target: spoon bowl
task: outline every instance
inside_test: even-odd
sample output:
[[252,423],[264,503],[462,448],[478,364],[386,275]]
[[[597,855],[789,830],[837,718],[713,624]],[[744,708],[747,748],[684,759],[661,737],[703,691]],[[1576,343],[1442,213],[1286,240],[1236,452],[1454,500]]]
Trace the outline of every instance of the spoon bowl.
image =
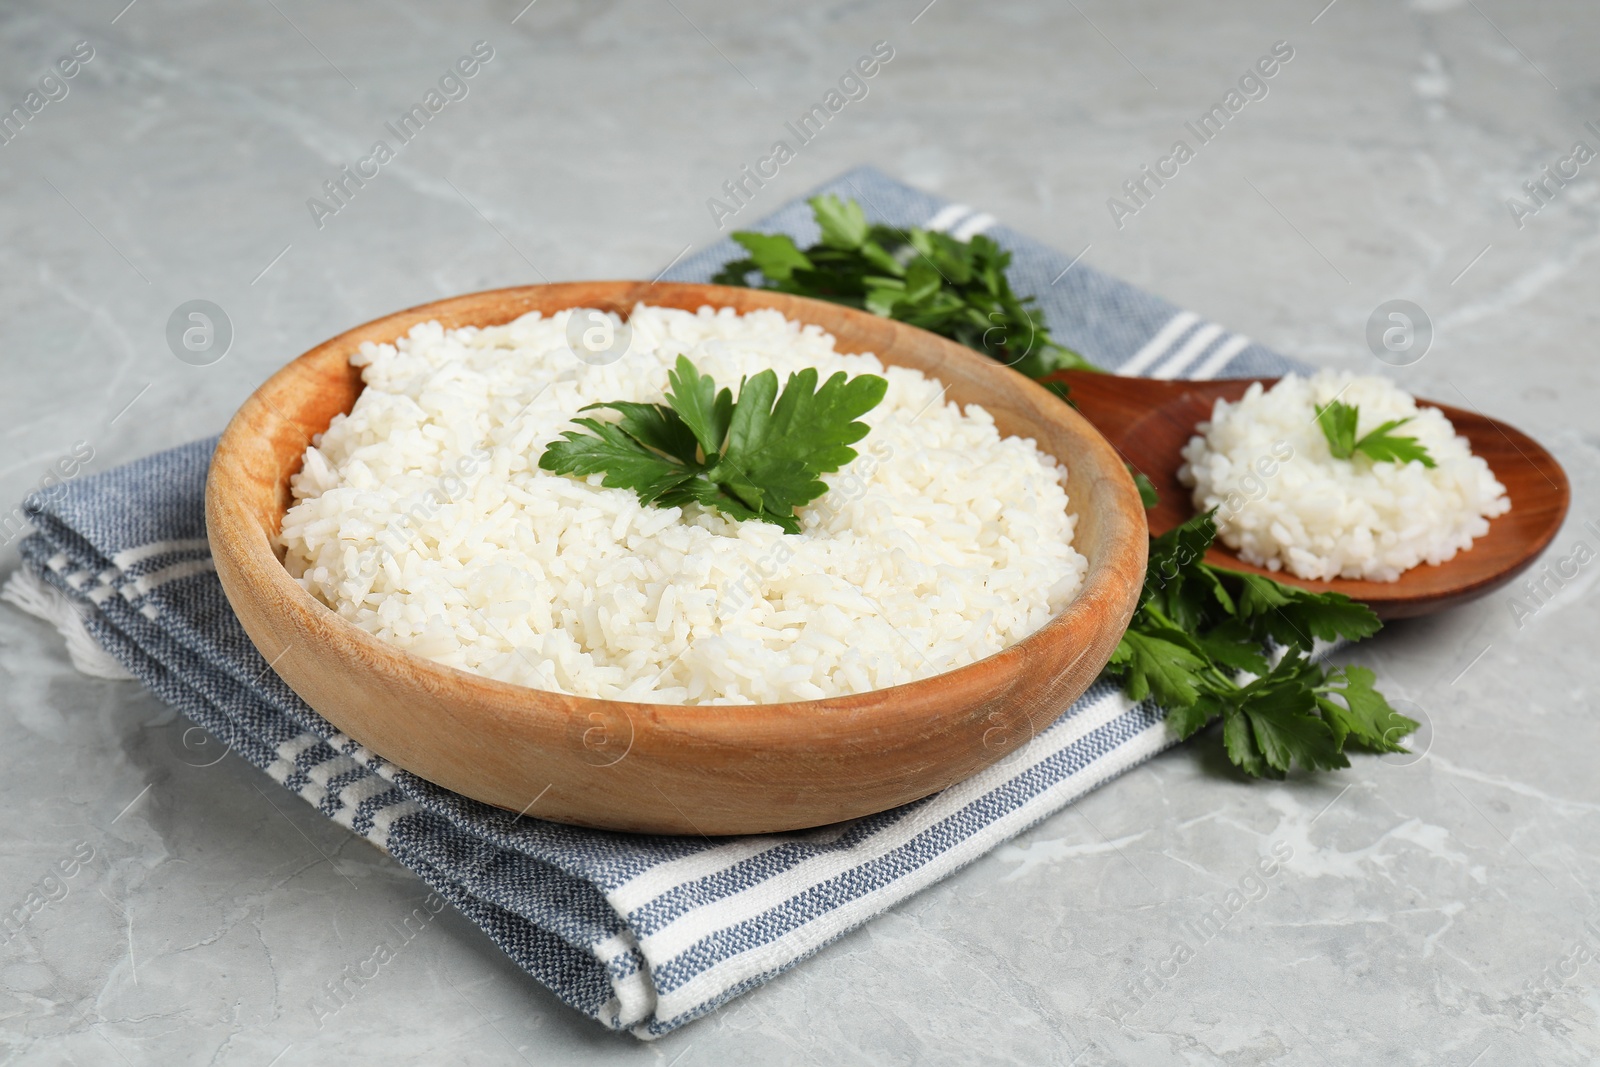
[[[1219,541],[1207,552],[1208,564],[1258,574],[1314,592],[1338,592],[1366,604],[1383,620],[1426,615],[1485,595],[1503,586],[1527,569],[1553,540],[1570,505],[1570,487],[1564,471],[1550,453],[1522,431],[1477,412],[1419,399],[1419,404],[1439,409],[1504,485],[1512,505],[1509,512],[1490,521],[1488,533],[1446,563],[1413,567],[1393,582],[1347,579],[1311,580],[1244,562]],[[1180,452],[1201,422],[1210,419],[1216,400],[1238,401],[1255,380],[1167,381],[1070,370],[1057,376],[1068,384],[1078,409],[1158,491],[1161,502],[1147,513],[1151,535],[1161,535],[1196,515],[1190,489],[1179,482]],[[1276,379],[1262,379],[1269,388]]]

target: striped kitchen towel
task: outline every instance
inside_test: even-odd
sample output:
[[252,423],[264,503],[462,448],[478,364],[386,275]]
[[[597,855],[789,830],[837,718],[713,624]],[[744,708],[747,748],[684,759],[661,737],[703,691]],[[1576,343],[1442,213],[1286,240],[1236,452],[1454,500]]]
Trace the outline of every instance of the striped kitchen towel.
[[[23,505],[35,531],[21,543],[24,566],[7,582],[4,598],[58,626],[78,667],[101,676],[137,679],[224,744],[326,815],[388,851],[486,932],[520,966],[573,1007],[606,1026],[650,1039],[682,1026],[784,971],[865,920],[946,875],[1172,743],[1159,708],[1131,702],[1102,680],[1024,747],[982,773],[933,797],[854,822],[803,832],[729,839],[629,835],[576,828],[495,809],[419,780],[335,730],[291,692],[250,644],[223,596],[205,541],[202,497],[214,437],[37,493]],[[1105,367],[1164,377],[1280,373],[1291,365],[1251,341],[997,225],[990,215],[941,201],[865,168],[846,174],[824,189],[860,201],[870,216],[893,225],[929,225],[965,237],[988,231],[1013,252],[1015,290],[1035,294],[1056,337]],[[703,281],[739,250],[727,239],[675,265],[671,278]],[[796,201],[751,228],[786,230],[806,243],[816,238],[807,206]],[[311,998],[317,1013],[337,1010],[337,989]]]

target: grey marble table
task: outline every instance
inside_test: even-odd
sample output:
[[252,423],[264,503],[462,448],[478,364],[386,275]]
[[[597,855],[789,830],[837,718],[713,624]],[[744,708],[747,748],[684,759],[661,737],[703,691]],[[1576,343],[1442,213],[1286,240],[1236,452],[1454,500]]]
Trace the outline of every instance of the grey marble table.
[[[459,292],[544,279],[646,276],[719,233],[707,203],[879,39],[896,57],[743,211],[739,223],[860,162],[972,205],[1301,359],[1374,370],[1365,325],[1384,300],[1415,300],[1436,329],[1427,358],[1393,373],[1412,391],[1507,418],[1548,442],[1574,478],[1574,512],[1547,560],[1567,567],[1537,597],[1511,592],[1391,630],[1356,652],[1427,726],[1425,755],[1279,784],[1241,785],[1205,750],[1173,750],[837,943],[791,973],[656,1044],[607,1033],[561,1006],[448,910],[406,945],[333,1021],[318,1021],[310,996],[364,959],[425,893],[413,876],[212,746],[137,686],[78,675],[49,627],[0,607],[0,908],[24,907],[26,922],[0,949],[0,1060],[22,1064],[298,1064],[346,1062],[936,1063],[1571,1064],[1600,1055],[1600,788],[1595,581],[1600,512],[1596,299],[1600,163],[1569,163],[1576,140],[1599,150],[1598,11],[1575,0],[1204,2],[712,4],[706,0],[458,0],[453,4],[68,0],[0,11],[0,108],[25,107],[0,149],[1,496],[10,506],[80,442],[98,469],[215,431],[261,378],[312,343],[383,312]],[[1117,225],[1107,204],[1280,40],[1295,56],[1217,137]],[[494,53],[429,123],[332,212],[307,207],[481,39]],[[175,358],[165,334],[173,309],[196,298],[224,308],[234,332],[227,356],[203,367]],[[1219,930],[1204,917],[1236,890],[1246,901]]]

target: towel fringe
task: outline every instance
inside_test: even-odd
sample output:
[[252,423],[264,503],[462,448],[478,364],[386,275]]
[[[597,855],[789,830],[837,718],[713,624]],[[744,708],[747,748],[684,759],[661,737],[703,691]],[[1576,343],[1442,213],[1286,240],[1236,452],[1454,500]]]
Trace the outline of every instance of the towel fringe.
[[85,675],[110,680],[137,680],[111,654],[105,651],[86,629],[80,610],[71,599],[25,567],[13,573],[0,590],[0,600],[8,601],[25,612],[52,624],[64,638],[69,657],[75,668]]

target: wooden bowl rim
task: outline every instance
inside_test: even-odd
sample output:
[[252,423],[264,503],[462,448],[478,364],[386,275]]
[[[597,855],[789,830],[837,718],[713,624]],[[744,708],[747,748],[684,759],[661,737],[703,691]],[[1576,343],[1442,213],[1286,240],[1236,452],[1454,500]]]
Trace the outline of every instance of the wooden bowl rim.
[[[230,552],[229,542],[244,548],[230,555],[254,593],[270,587],[296,614],[295,627],[312,639],[332,634],[356,642],[372,662],[487,708],[519,707],[526,715],[567,717],[589,711],[624,715],[655,730],[693,735],[698,742],[744,747],[783,744],[799,725],[810,740],[890,738],[912,718],[923,723],[928,709],[957,710],[996,695],[995,673],[1004,674],[1006,690],[1025,674],[1022,666],[1033,657],[1058,657],[1071,635],[1087,621],[1091,631],[1114,625],[1120,634],[1132,613],[1143,576],[1147,529],[1135,486],[1114,449],[1088,421],[1041,386],[963,346],[919,329],[840,305],[761,290],[698,284],[608,280],[507,287],[432,301],[373,319],[313,347],[275,372],[242,405],[218,440],[207,482],[207,526],[213,552]],[[807,323],[807,309],[868,320],[878,329],[915,332],[917,343],[938,349],[945,359],[965,361],[981,374],[1012,375],[1012,387],[1050,399],[1049,411],[1084,448],[1061,462],[1091,465],[1094,482],[1111,481],[1105,540],[1073,601],[1038,630],[1008,648],[955,670],[895,686],[822,699],[755,704],[670,704],[587,697],[517,685],[433,661],[387,643],[346,620],[298,585],[278,558],[271,539],[233,491],[244,481],[235,465],[247,410],[265,402],[278,422],[292,422],[262,397],[293,383],[308,366],[342,348],[346,362],[359,343],[394,324],[391,342],[409,327],[491,299],[573,290],[591,292],[597,287],[614,287],[613,308],[644,302],[651,290],[704,292],[700,306],[731,307],[742,314],[759,307],[773,307]],[[501,325],[535,308],[472,323],[481,326]],[[1073,514],[1080,516],[1084,501],[1068,501]],[[717,300],[719,294],[738,294],[738,301]],[[560,306],[596,306],[591,301]]]

